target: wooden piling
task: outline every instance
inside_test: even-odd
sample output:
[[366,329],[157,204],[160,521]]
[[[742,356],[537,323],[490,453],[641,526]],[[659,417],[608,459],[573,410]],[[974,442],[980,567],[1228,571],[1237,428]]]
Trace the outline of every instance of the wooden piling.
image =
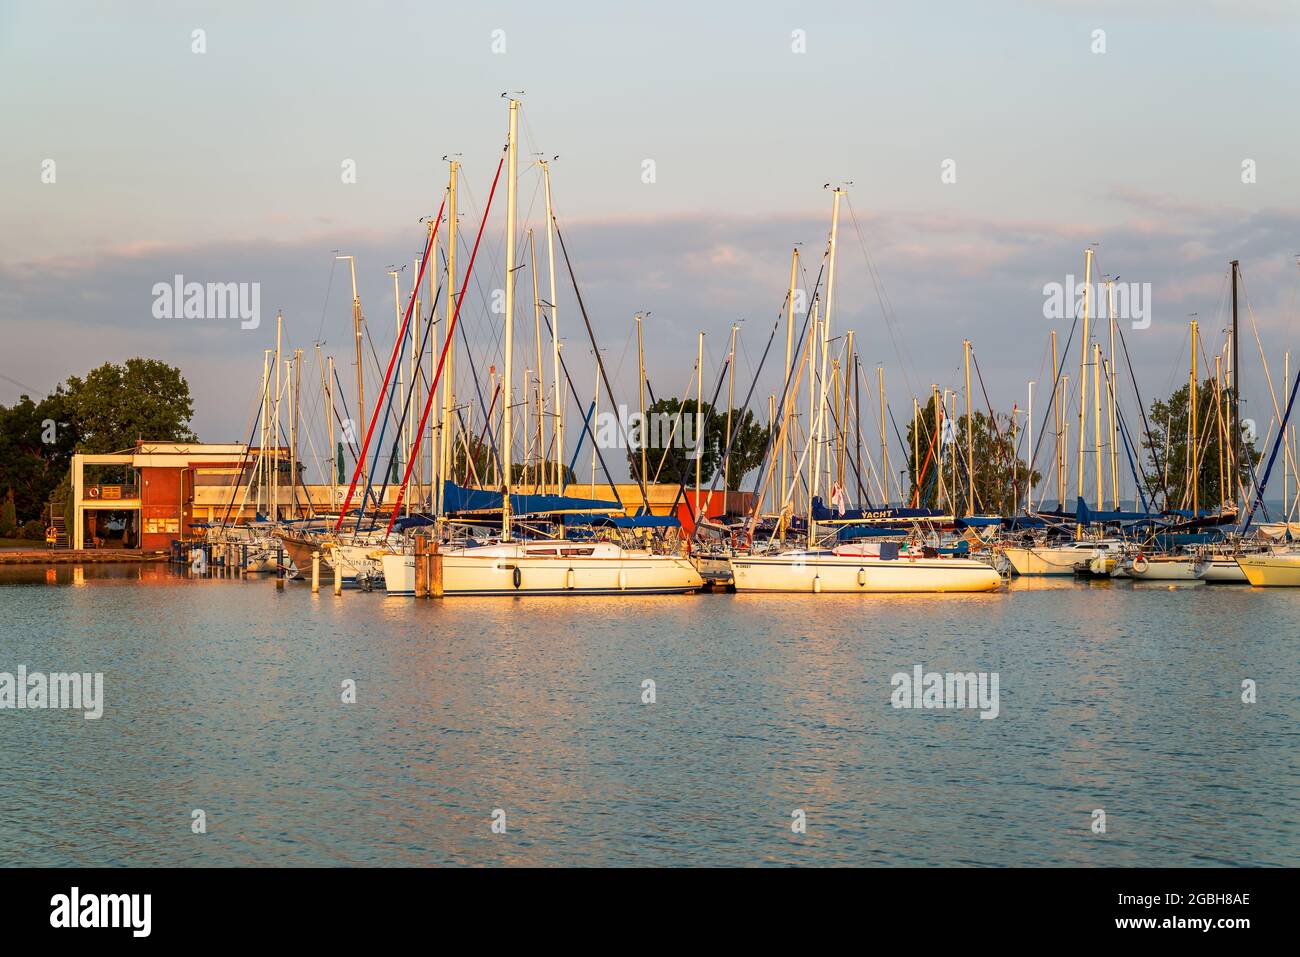
[[439,598],[444,597],[443,555],[440,550],[438,541],[434,540],[431,544],[431,550],[427,557],[431,567],[429,578],[431,583],[430,588],[432,597]]
[[311,594],[318,594],[320,582],[320,564],[321,562],[319,550],[313,550],[312,555],[311,586]]
[[415,534],[414,539],[414,597],[419,598],[428,597],[428,565],[426,560],[427,538],[422,534]]

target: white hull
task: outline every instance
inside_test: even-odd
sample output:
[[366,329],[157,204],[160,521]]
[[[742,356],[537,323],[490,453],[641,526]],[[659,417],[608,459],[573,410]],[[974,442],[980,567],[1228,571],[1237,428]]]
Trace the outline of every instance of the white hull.
[[[688,593],[700,589],[704,582],[689,560],[680,557],[625,550],[616,545],[575,542],[531,543],[448,549],[442,553],[444,595],[526,595],[655,594]],[[415,595],[415,559],[413,554],[387,554],[382,559],[386,591],[390,595]]]
[[1074,575],[1077,566],[1087,564],[1100,553],[1107,553],[1118,550],[1114,544],[1100,542],[1061,546],[1007,546],[1003,548],[1003,553],[1017,574],[1027,576]]
[[1235,558],[1217,557],[1203,563],[1202,579],[1208,582],[1248,584],[1248,578]]
[[1126,568],[1128,574],[1136,580],[1147,581],[1193,581],[1201,579],[1201,564],[1193,559],[1169,559],[1163,560],[1149,559],[1144,562],[1129,562]]
[[869,556],[788,553],[774,556],[737,556],[730,561],[737,592],[814,592],[819,593],[978,592],[1000,588],[1001,579],[996,570],[986,563],[969,559],[902,557],[890,560]]

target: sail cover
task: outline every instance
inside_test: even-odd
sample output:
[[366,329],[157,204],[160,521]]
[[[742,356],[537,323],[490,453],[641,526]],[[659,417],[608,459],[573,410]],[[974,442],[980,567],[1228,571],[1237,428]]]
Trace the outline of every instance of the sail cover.
[[[512,493],[510,497],[512,513],[517,515],[562,513],[569,512],[623,512],[623,506],[616,502],[549,494],[528,494]],[[449,513],[496,513],[502,510],[502,494],[498,490],[465,488],[451,481],[444,481],[444,512]]]

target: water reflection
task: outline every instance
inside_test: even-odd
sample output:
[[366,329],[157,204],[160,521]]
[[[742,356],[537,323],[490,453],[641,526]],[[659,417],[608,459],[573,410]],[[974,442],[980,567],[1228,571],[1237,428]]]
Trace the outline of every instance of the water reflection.
[[[312,595],[299,583],[278,591],[270,578],[192,577],[161,564],[0,569],[0,668],[105,671],[105,717],[92,723],[68,712],[0,712],[0,864],[998,864],[1298,864],[1294,732],[1300,704],[1278,688],[1253,707],[1240,704],[1240,678],[1295,674],[1300,607],[1291,593],[1240,589],[1157,590],[1056,579],[1020,580],[996,594],[918,596],[706,595],[681,597],[394,600],[379,594]],[[919,664],[933,671],[998,671],[1001,716],[987,722],[974,713],[892,709],[890,676]],[[207,811],[209,834],[189,834],[190,810]],[[1094,808],[1107,810],[1108,834],[1090,833]],[[807,812],[807,834],[790,832],[793,810]],[[491,833],[491,812],[506,811],[507,834]],[[356,681],[356,704],[342,703],[344,681]],[[644,680],[655,681],[656,703],[642,704]]]

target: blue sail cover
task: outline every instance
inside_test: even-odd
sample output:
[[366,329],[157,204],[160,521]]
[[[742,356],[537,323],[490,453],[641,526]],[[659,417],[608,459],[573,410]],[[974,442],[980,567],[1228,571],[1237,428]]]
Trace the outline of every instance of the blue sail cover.
[[1078,497],[1076,507],[1076,519],[1081,524],[1096,524],[1144,520],[1152,517],[1147,513],[1141,512],[1107,511],[1091,511],[1082,497]]
[[870,521],[874,522],[907,521],[914,519],[921,519],[939,516],[943,513],[928,509],[911,508],[847,509],[841,515],[837,509],[827,508],[820,497],[813,497],[812,502],[812,516],[815,521],[823,522],[830,521]]
[[[512,512],[517,515],[540,514],[563,512],[622,512],[623,506],[615,502],[548,494],[522,494],[512,493],[510,499]],[[486,513],[500,512],[502,508],[502,496],[499,491],[465,488],[451,481],[444,481],[444,511],[449,514],[460,513]]]

